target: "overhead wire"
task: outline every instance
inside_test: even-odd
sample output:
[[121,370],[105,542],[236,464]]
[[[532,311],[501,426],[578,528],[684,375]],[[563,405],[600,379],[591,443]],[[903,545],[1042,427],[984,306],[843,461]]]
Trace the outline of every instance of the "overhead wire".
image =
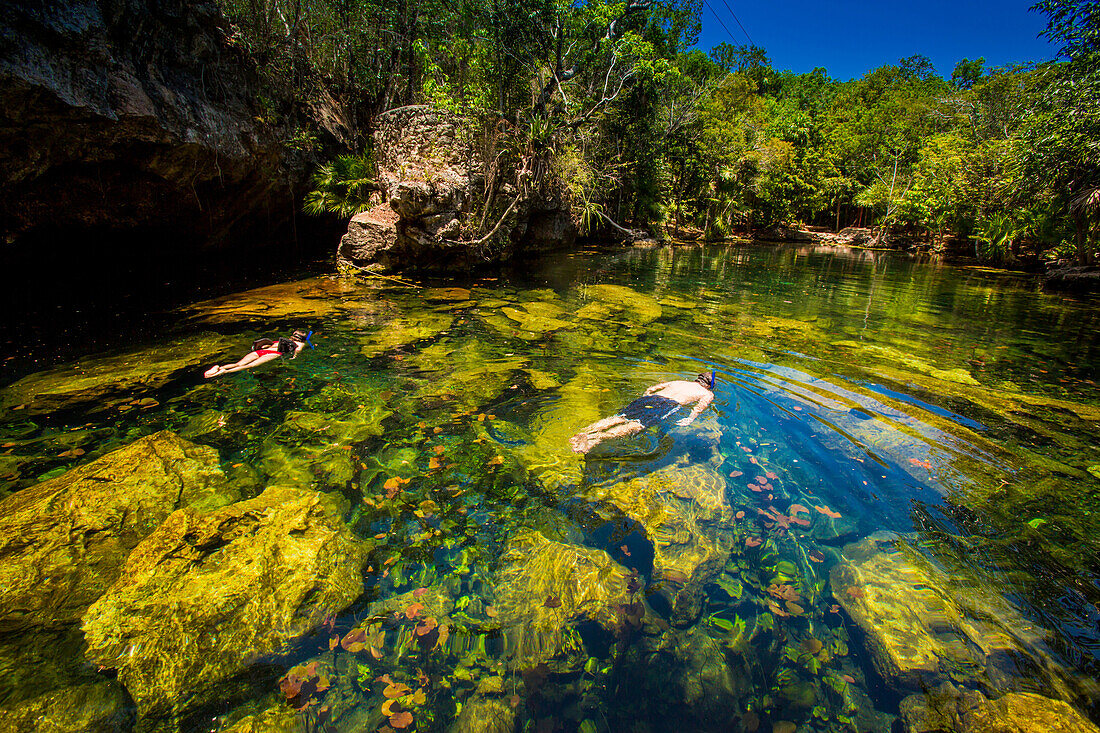
[[708,8],[721,25],[725,30],[727,34],[734,43],[739,45],[739,43],[732,33],[721,18],[707,0],[703,0],[704,5]]
[[734,20],[735,20],[749,42],[750,46],[755,46],[755,44],[752,40],[751,37],[735,13],[727,0],[722,0],[723,4],[726,6]]

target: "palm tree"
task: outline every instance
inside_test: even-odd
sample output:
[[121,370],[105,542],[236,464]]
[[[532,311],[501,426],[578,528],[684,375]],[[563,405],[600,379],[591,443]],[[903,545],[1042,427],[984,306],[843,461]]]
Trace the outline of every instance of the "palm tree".
[[1089,243],[1090,227],[1094,218],[1100,221],[1100,186],[1086,186],[1083,191],[1071,199],[1069,209],[1075,225],[1076,231],[1078,261],[1079,265],[1090,265],[1092,261],[1092,249]]

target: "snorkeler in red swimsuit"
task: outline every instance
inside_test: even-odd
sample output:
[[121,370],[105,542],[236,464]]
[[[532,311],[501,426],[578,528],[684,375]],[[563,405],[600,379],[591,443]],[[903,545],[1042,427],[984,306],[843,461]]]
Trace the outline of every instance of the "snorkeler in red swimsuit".
[[[204,373],[204,377],[209,378],[220,375],[252,368],[284,356],[295,358],[309,341],[310,334],[300,331],[294,331],[290,338],[281,338],[277,340],[269,338],[259,339],[252,344],[252,350],[236,363],[228,365],[214,365]],[[268,348],[275,345],[275,349]]]

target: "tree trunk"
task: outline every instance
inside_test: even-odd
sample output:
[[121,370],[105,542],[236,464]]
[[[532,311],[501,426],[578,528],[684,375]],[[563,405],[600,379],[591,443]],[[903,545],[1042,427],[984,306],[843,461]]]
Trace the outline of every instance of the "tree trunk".
[[1089,255],[1087,239],[1087,217],[1080,212],[1073,217],[1076,233],[1077,256],[1078,264],[1084,266],[1089,264]]

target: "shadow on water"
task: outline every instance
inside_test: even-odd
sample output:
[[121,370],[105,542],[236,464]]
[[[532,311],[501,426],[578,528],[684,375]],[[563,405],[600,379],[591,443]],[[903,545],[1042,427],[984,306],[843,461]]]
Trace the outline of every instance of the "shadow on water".
[[[516,272],[411,288],[323,277],[235,294],[163,314],[166,335],[150,340],[135,319],[131,345],[10,384],[2,393],[0,476],[9,499],[163,429],[214,449],[229,486],[246,499],[274,486],[330,495],[362,552],[363,594],[322,611],[309,628],[236,664],[242,624],[279,627],[259,611],[180,614],[176,636],[137,631],[134,646],[166,660],[165,677],[195,689],[151,713],[141,706],[150,693],[128,664],[64,645],[57,660],[34,651],[34,620],[7,627],[0,668],[0,700],[10,708],[45,692],[100,679],[112,666],[147,723],[194,731],[266,725],[280,715],[301,716],[316,730],[373,730],[387,725],[439,731],[475,716],[533,730],[895,730],[927,700],[1034,692],[1097,715],[1100,483],[1095,304],[1055,299],[993,275],[859,251],[731,246],[651,249],[560,258]],[[566,444],[574,431],[619,409],[653,383],[713,370],[719,374],[713,407],[691,426],[664,425],[578,457]],[[317,347],[295,360],[209,381],[197,376],[204,365],[238,355],[256,335],[312,327]],[[203,565],[233,576],[240,544],[230,532]],[[172,602],[151,586],[142,612],[171,617]],[[178,638],[191,634],[218,639],[199,661]],[[5,550],[9,568],[27,560],[25,548]],[[120,573],[130,547],[120,545],[109,573]],[[313,577],[309,599],[323,594],[327,578]],[[165,352],[164,341],[187,343],[183,354]],[[279,572],[256,581],[278,589]]]

